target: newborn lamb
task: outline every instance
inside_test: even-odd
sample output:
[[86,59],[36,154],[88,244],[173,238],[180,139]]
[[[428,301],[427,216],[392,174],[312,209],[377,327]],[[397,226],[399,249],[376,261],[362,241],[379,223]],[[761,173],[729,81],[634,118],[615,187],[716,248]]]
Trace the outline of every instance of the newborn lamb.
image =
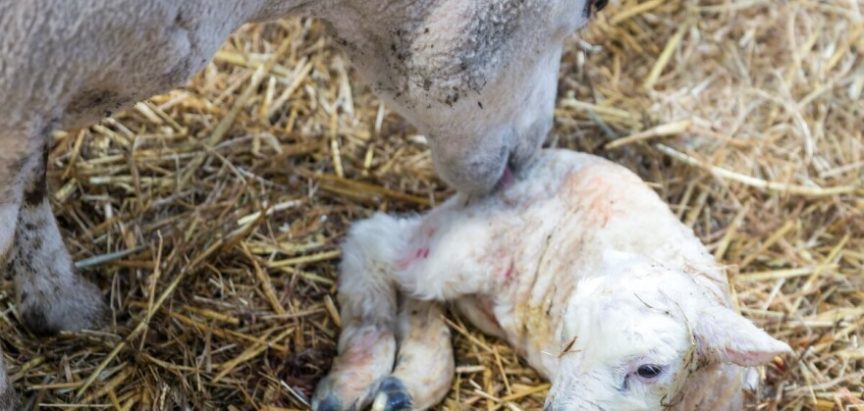
[[734,312],[725,273],[687,226],[683,225],[648,186],[627,169],[597,157],[560,150],[548,150],[510,185],[483,199],[460,194],[423,216],[401,217],[379,214],[355,224],[344,243],[339,294],[343,327],[338,346],[339,354],[329,375],[318,386],[312,406],[321,411],[372,408],[376,410],[425,409],[441,401],[449,389],[455,368],[449,333],[436,302],[451,301],[456,311],[482,330],[507,341],[533,367],[552,382],[545,410],[742,410],[744,389],[754,387],[759,379],[753,368],[791,349]]

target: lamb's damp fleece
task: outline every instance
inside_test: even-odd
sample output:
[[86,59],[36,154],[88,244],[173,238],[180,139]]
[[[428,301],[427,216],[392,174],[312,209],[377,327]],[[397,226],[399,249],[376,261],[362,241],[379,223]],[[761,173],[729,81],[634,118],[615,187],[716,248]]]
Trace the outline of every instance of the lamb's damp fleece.
[[485,332],[506,340],[532,366],[553,383],[546,403],[546,410],[737,410],[743,408],[743,391],[759,383],[754,368],[791,349],[734,311],[725,272],[689,228],[680,222],[653,190],[626,168],[591,155],[549,149],[530,167],[517,174],[513,183],[486,197],[457,196],[422,216],[399,217],[379,214],[355,224],[344,243],[339,292],[343,325],[337,358],[329,375],[320,383],[313,400],[314,410],[336,410],[372,406],[375,410],[422,409],[434,405],[446,395],[453,377],[453,351],[438,302],[450,302],[457,312]]

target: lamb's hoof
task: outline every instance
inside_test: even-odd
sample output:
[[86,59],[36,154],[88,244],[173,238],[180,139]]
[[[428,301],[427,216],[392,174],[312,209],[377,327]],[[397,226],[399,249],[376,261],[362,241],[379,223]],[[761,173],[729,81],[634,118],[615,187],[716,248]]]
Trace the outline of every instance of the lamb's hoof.
[[311,407],[312,411],[353,411],[356,407],[353,405],[347,408],[343,406],[343,402],[338,396],[334,388],[334,383],[330,377],[326,377],[317,386],[311,402]]
[[412,399],[405,386],[398,378],[390,376],[381,381],[373,402],[371,409],[373,411],[410,411],[412,408]]
[[81,278],[77,278],[71,287],[57,288],[51,293],[35,292],[31,296],[22,291],[20,298],[21,319],[26,327],[34,334],[40,336],[52,335],[62,331],[77,331],[85,329],[99,329],[108,323],[108,308],[99,289],[91,283]]
[[311,407],[313,411],[342,411],[341,401],[334,396],[330,395],[322,399],[315,398],[312,402]]

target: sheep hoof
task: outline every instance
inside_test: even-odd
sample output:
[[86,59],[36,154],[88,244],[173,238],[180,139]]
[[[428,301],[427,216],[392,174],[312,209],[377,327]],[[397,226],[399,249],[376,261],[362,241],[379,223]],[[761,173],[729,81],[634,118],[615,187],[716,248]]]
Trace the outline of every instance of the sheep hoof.
[[20,405],[17,394],[13,387],[6,380],[6,387],[0,395],[0,411],[12,411],[17,410]]
[[410,411],[412,408],[412,399],[403,383],[398,378],[390,376],[382,380],[378,388],[378,392],[375,397],[370,411]]
[[96,286],[89,282],[77,277],[71,286],[55,288],[52,293],[35,292],[28,298],[22,298],[19,306],[22,320],[27,329],[37,336],[53,335],[60,331],[76,331],[86,329],[98,329],[108,324],[108,309],[101,293]]

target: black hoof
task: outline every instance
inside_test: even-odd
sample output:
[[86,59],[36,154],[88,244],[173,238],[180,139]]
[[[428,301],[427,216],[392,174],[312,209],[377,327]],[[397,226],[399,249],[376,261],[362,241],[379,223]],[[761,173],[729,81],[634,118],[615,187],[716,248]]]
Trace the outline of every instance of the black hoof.
[[43,307],[36,306],[24,307],[21,312],[21,319],[25,327],[37,337],[46,337],[55,335],[62,331],[78,331],[86,329],[101,329],[109,323],[109,318],[107,306],[100,299],[87,306],[79,306],[66,312],[46,312]]
[[30,309],[25,311],[21,312],[21,318],[24,325],[32,334],[38,337],[48,337],[57,334],[59,330],[49,325],[45,315],[43,312],[37,309]]
[[342,411],[341,403],[337,397],[333,396],[328,396],[322,399],[317,399],[317,398],[312,401],[312,411]]
[[345,407],[342,400],[335,393],[333,380],[328,377],[320,381],[313,395],[311,406],[312,411],[356,411],[357,407],[356,403],[352,404],[348,407]]
[[312,411],[342,411],[342,404],[338,397],[334,393],[332,380],[329,378],[325,378],[320,381],[313,395],[311,406]]
[[412,401],[411,397],[403,383],[398,378],[390,376],[382,380],[373,401],[372,411],[410,411],[412,408]]
[[55,287],[53,292],[42,295],[38,299],[22,290],[18,298],[18,307],[23,325],[36,336],[48,336],[56,334],[61,331],[78,331],[86,329],[99,329],[109,324],[110,312],[98,288],[93,284],[79,277],[74,277],[72,282],[63,287]]

